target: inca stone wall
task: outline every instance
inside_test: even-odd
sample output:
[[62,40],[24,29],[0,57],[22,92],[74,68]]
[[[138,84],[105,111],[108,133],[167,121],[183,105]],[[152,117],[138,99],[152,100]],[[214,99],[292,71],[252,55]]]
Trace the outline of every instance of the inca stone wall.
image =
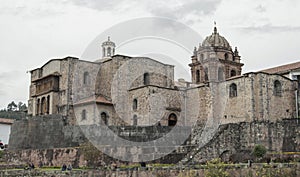
[[207,160],[214,158],[223,158],[223,160],[228,161],[232,160],[233,154],[243,153],[249,157],[255,145],[258,144],[264,145],[268,150],[270,152],[300,152],[300,127],[299,129],[300,120],[294,119],[287,119],[280,121],[273,122],[267,121],[262,121],[246,122],[226,124],[219,127],[217,132],[205,146],[196,148],[190,152],[187,156],[188,157],[192,156],[193,158],[188,160],[196,162],[204,162]]
[[85,142],[86,140],[84,136],[81,131],[79,126],[67,125],[66,120],[62,116],[58,115],[47,115],[49,116],[37,117],[28,119],[24,119],[19,121],[15,121],[11,129],[9,144],[9,149],[42,149],[53,148],[76,147],[80,145],[78,144]]

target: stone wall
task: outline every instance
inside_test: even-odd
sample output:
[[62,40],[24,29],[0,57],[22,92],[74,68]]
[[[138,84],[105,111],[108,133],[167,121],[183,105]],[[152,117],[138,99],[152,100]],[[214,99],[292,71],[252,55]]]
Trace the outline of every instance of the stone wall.
[[[94,169],[86,170],[82,169],[78,170],[78,169],[70,171],[61,171],[60,169],[54,170],[41,170],[37,169],[33,170],[0,170],[0,176],[36,176],[51,177],[55,176],[60,177],[76,176],[80,177],[85,176],[94,176],[117,177],[156,177],[179,177],[177,176],[205,177],[206,173],[210,172],[211,174],[219,169],[206,169],[205,166],[200,168],[186,167],[153,167],[152,168],[150,164],[148,168],[140,168],[114,169]],[[296,164],[277,164],[270,167],[265,167],[261,164],[255,164],[250,168],[246,165],[240,165],[228,167],[225,169],[221,169],[220,172],[227,172],[230,177],[250,177],[273,176],[281,176],[298,177],[300,174],[300,164],[298,163]]]
[[232,156],[239,153],[244,152],[251,153],[253,149],[256,144],[261,144],[267,148],[269,152],[300,152],[300,120],[294,119],[288,119],[280,121],[273,122],[267,121],[259,121],[249,122],[233,123],[229,124],[221,125],[216,133],[211,139],[211,141],[202,147],[197,147],[188,154],[187,157],[193,156],[193,158],[188,160],[195,162],[203,162],[210,159],[219,157],[228,162]]
[[16,149],[40,149],[55,148],[74,147],[79,146],[80,143],[85,142],[85,138],[81,131],[80,126],[67,125],[66,121],[62,116],[58,115],[46,115],[48,116],[37,117],[15,121],[11,129],[9,144],[9,149],[13,150]]
[[[163,160],[164,162],[173,163],[185,156],[193,159],[188,159],[187,161],[199,162],[208,160],[212,158],[220,157],[228,161],[233,155],[242,152],[251,152],[253,148],[256,144],[261,144],[265,146],[269,152],[300,152],[300,130],[299,126],[300,120],[294,119],[287,119],[285,120],[273,122],[269,121],[256,121],[250,122],[232,123],[219,126],[218,130],[206,145],[197,148],[197,143],[201,140],[201,136],[192,136],[192,142],[196,144],[191,144],[183,145]],[[35,150],[49,149],[46,151],[53,151],[50,149],[77,147],[82,143],[87,141],[79,126],[67,125],[62,116],[44,116],[30,119],[17,121],[13,124],[9,144],[9,150],[14,151],[24,150],[28,149],[32,153],[31,157],[36,155]],[[161,130],[148,128],[144,129],[133,129],[133,127],[110,127],[115,133],[124,138],[134,141],[148,141],[162,136],[169,131],[171,127],[161,127]],[[92,128],[99,129],[96,124],[89,128],[90,132],[86,132],[92,137]],[[198,126],[198,129],[194,129],[194,134],[201,134],[201,126]],[[62,150],[58,153],[61,156],[68,155],[67,150]],[[117,151],[122,152],[126,155],[126,146]],[[171,140],[176,140],[180,135],[174,134]],[[47,159],[46,155],[50,152],[37,153],[46,156],[42,159]],[[55,161],[56,156],[50,159]],[[196,147],[193,149],[188,149],[191,147]],[[109,136],[107,141],[112,138]],[[185,152],[189,152],[186,156]],[[97,138],[103,138],[102,136]]]

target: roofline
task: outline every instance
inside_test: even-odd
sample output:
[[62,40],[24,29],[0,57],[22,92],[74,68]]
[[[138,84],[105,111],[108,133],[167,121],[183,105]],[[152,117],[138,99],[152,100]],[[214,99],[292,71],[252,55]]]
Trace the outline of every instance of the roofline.
[[[14,121],[14,119],[2,118],[0,118],[0,124],[12,125]],[[5,120],[6,120],[6,121],[5,122]]]
[[36,70],[40,69],[47,65],[49,63],[53,61],[59,61],[66,60],[70,58],[79,60],[79,58],[70,56],[66,56],[68,57],[61,58],[57,58],[51,59],[45,63],[45,64],[40,67],[39,67],[28,71],[31,73]]
[[[278,68],[283,67],[290,65],[293,66],[291,65],[299,64],[300,62],[299,61],[297,62],[289,63],[282,65],[280,65],[273,67],[261,70],[258,72],[268,72],[266,71],[270,70]],[[283,74],[285,73],[289,73],[287,72],[292,71],[296,69],[300,69],[298,68],[292,68],[294,69],[290,69],[279,71],[279,72]]]

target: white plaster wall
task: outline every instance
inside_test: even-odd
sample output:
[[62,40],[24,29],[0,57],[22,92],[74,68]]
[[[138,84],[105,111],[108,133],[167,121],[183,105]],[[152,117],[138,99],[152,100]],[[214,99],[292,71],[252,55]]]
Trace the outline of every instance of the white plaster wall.
[[11,125],[5,124],[0,124],[0,141],[1,139],[4,144],[8,144],[9,138],[11,127]]

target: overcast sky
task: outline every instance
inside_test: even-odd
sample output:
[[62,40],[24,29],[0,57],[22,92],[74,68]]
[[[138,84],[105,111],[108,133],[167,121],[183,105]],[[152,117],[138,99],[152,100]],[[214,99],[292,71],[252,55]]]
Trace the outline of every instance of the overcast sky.
[[[219,33],[227,39],[232,47],[238,46],[244,65],[243,72],[254,71],[278,65],[299,61],[300,31],[300,4],[298,0],[181,0],[166,1],[158,0],[84,0],[0,0],[0,80],[1,84],[0,91],[0,108],[4,108],[11,100],[27,102],[30,82],[27,71],[41,66],[51,58],[61,58],[67,56],[80,57],[90,42],[101,33],[112,26],[131,19],[143,17],[166,17],[184,23],[204,37],[212,33],[214,21],[216,21]],[[133,50],[120,52],[130,55],[140,54]],[[191,45],[198,46],[197,42]],[[190,55],[185,56],[188,60]],[[202,42],[200,38],[198,43]]]

